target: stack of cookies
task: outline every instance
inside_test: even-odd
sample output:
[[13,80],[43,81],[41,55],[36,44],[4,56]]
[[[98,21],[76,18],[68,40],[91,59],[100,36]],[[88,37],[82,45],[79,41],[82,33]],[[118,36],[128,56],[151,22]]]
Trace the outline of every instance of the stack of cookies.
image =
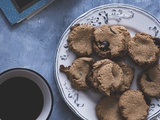
[[[158,65],[159,53],[159,45],[155,41],[160,39],[145,33],[138,33],[131,37],[130,33],[124,26],[116,25],[109,26],[107,25],[103,25],[99,27],[95,27],[91,25],[81,24],[83,25],[77,24],[72,26],[67,40],[68,44],[70,50],[74,52],[77,57],[70,66],[60,65],[60,71],[65,73],[74,88],[78,90],[83,90],[94,89],[94,91],[102,95],[96,107],[96,113],[99,120],[145,120],[148,113],[149,103],[145,98],[150,97],[160,96],[160,65]],[[139,67],[144,69],[140,75],[137,81],[138,87],[139,85],[139,90],[130,90],[131,85],[134,77],[135,69],[130,65],[122,60],[127,56]]]

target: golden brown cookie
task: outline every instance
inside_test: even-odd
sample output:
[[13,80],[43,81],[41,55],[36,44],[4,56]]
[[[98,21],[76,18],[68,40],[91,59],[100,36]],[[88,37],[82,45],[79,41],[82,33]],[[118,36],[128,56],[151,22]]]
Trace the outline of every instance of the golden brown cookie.
[[130,36],[128,31],[128,34],[124,29],[123,31],[121,27],[117,25],[118,26],[114,25],[116,26],[101,25],[103,26],[98,27],[94,32],[95,39],[93,43],[93,47],[95,52],[100,56],[104,58],[113,58],[122,56],[126,50],[126,40],[127,42]]
[[134,77],[134,71],[135,71],[133,67],[132,67],[128,64],[124,62],[118,62],[118,64],[121,68],[123,72],[123,83],[117,91],[119,93],[126,92],[124,91],[129,90]]
[[158,65],[156,65],[151,68],[143,73],[142,74],[139,81],[140,88],[145,95],[154,97],[159,96],[160,96],[160,64]]
[[71,27],[71,31],[70,32],[67,40],[69,47],[76,55],[81,56],[88,56],[92,54],[93,52],[92,43],[93,37],[94,27],[91,25],[81,24],[83,25],[79,25],[75,24],[77,25]]
[[102,59],[104,60],[99,60],[94,63],[92,67],[93,67],[92,70],[92,74],[90,74],[89,81],[93,87],[94,88],[100,93],[107,96],[110,96],[110,94],[116,91],[120,86],[121,84],[122,86],[123,80],[123,72],[119,65],[112,61],[108,59]]
[[86,82],[87,76],[91,68],[90,66],[91,66],[94,60],[93,58],[83,57],[81,58],[79,58],[73,61],[72,65],[67,67],[63,67],[65,66],[63,65],[60,66],[60,71],[64,72],[67,76],[68,78],[71,82],[72,86],[79,90],[84,90],[89,88],[87,84],[87,80]]
[[[131,36],[129,32],[126,27],[123,26],[121,25],[113,25],[112,28],[114,31],[118,30],[119,31],[119,33],[123,33],[125,39],[125,50],[124,50],[124,53],[122,54],[122,58],[126,53],[128,48],[128,42],[131,40]],[[124,55],[123,55],[124,54]]]
[[149,106],[147,105],[143,95],[142,92],[141,92],[137,90],[128,90],[122,94],[119,101],[119,106],[121,113],[125,120],[145,120],[148,113]]
[[119,96],[113,95],[109,97],[103,96],[101,97],[96,106],[96,114],[99,120],[123,120],[119,110],[119,105],[118,107],[119,100]]
[[151,65],[157,61],[159,52],[158,46],[155,45],[157,44],[155,44],[152,36],[148,34],[144,33],[137,33],[131,40],[130,42],[129,40],[128,47],[128,51],[129,55],[135,63],[139,64],[140,65]]

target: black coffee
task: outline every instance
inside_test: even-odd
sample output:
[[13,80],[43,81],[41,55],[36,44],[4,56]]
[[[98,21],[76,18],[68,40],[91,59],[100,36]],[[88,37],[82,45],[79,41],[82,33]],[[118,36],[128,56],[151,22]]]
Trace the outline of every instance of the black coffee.
[[36,120],[36,119],[39,115],[41,112],[43,105],[43,96],[41,91],[39,87],[32,81],[26,78],[20,77],[16,77],[7,80],[0,85],[0,119],[5,120]]

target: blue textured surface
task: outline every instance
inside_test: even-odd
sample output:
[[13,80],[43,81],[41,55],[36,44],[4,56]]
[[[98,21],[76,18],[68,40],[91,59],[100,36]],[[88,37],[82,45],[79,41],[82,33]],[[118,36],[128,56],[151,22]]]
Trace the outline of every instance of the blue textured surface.
[[105,4],[112,3],[118,3],[116,2],[134,5],[140,7],[154,15],[160,20],[160,0],[133,0],[135,1],[127,0],[56,0],[55,2],[35,16],[29,20],[23,21],[22,23],[11,26],[8,22],[4,16],[2,12],[0,12],[0,63],[1,67],[0,68],[0,72],[12,68],[20,67],[24,68],[28,68],[34,70],[44,76],[50,85],[54,95],[54,103],[53,110],[51,115],[50,120],[80,120],[69,108],[65,103],[60,95],[55,81],[54,74],[54,68],[55,56],[58,43],[61,36],[65,30],[73,20],[83,13],[94,7]]
[[41,0],[38,2],[32,5],[32,6],[25,10],[21,13],[19,13],[11,1],[12,0],[1,0],[0,5],[0,7],[3,12],[10,23],[13,24],[17,23],[18,21],[31,14],[37,10],[38,9],[42,7],[46,4],[47,4],[49,0]]

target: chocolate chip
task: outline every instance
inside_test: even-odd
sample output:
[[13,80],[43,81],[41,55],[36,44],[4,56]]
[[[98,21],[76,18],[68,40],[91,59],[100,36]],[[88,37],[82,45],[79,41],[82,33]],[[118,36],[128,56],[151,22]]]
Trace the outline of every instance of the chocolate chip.
[[155,44],[159,46],[160,46],[160,38],[154,37],[156,38],[153,38]]
[[97,45],[100,50],[104,51],[111,50],[109,49],[110,43],[109,42],[105,41],[101,42],[97,42]]

